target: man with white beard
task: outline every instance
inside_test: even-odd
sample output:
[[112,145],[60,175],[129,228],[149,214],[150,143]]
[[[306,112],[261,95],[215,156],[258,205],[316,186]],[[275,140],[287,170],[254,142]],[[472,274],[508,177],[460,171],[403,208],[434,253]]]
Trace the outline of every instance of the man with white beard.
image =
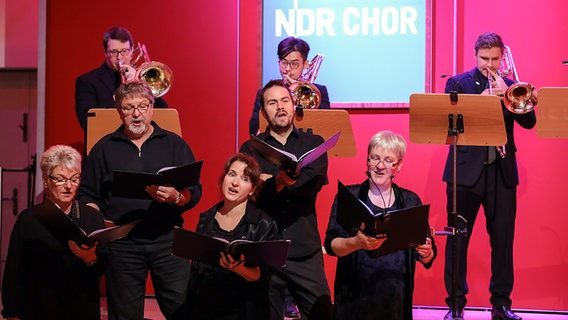
[[160,308],[166,319],[182,319],[184,310],[189,273],[186,259],[171,255],[174,227],[183,227],[182,214],[197,204],[201,197],[201,184],[183,189],[176,189],[172,186],[158,185],[147,186],[145,190],[149,195],[148,199],[137,199],[116,197],[111,194],[114,170],[155,173],[163,167],[180,166],[196,161],[189,146],[180,136],[161,128],[152,120],[154,99],[151,90],[143,80],[126,81],[115,91],[115,106],[123,124],[115,131],[107,135],[97,142],[86,159],[78,195],[80,203],[89,205],[101,211],[106,219],[118,224],[132,220],[142,219],[126,238],[108,243],[107,260],[105,274],[109,319],[143,319],[145,290],[148,271],[152,276],[152,282]]

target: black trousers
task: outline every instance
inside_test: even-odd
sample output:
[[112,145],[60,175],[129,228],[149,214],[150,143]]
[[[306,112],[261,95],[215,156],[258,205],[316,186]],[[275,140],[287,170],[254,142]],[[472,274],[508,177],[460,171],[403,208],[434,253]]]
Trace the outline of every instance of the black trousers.
[[[466,228],[467,233],[448,237],[445,250],[445,264],[444,277],[447,294],[446,303],[451,309],[455,296],[458,308],[464,308],[467,302],[466,296],[469,292],[466,279],[467,271],[467,256],[469,243],[479,209],[483,206],[486,219],[486,229],[490,240],[491,254],[491,276],[489,290],[491,295],[490,302],[492,306],[505,306],[510,307],[512,302],[510,297],[513,287],[514,278],[513,271],[513,243],[515,227],[516,209],[516,187],[507,187],[504,183],[498,161],[485,167],[478,181],[471,187],[457,186],[457,213],[465,218],[466,223],[458,219],[457,229]],[[451,214],[453,206],[453,184],[448,184],[446,189],[447,199],[448,225],[453,226],[453,219]],[[455,292],[452,291],[453,272],[452,268],[453,254],[453,241],[456,241],[456,276]]]
[[157,301],[161,311],[166,319],[185,319],[186,294],[189,278],[189,261],[171,254],[172,241],[166,241],[154,243],[142,244],[127,239],[116,241],[108,244],[108,262],[105,274],[107,291],[108,315],[110,320],[143,319],[144,311],[144,302],[148,272],[150,273]]
[[329,287],[327,281],[324,269],[323,254],[321,250],[319,250],[311,256],[300,259],[288,259],[286,267],[275,269],[273,272],[270,283],[269,293],[271,308],[271,320],[280,320],[284,319],[284,308],[285,292],[286,288],[295,301],[301,314],[303,320],[308,319],[320,319],[324,320],[331,319],[332,313],[332,307]]

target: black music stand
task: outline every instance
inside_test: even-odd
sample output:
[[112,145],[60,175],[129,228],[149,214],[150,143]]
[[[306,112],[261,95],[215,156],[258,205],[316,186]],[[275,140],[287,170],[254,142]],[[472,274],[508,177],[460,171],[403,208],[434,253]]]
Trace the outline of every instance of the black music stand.
[[[453,144],[453,185],[452,195],[453,203],[451,215],[451,226],[446,226],[443,232],[436,232],[435,235],[457,236],[464,235],[468,232],[465,228],[460,230],[456,229],[458,219],[468,223],[457,211],[457,193],[455,185],[457,178],[457,145],[486,146],[500,146],[506,144],[506,133],[500,100],[497,96],[487,95],[449,93],[451,94],[411,94],[410,99],[410,140],[415,143],[422,144]],[[457,298],[455,294],[456,280],[456,252],[457,248],[456,241],[453,241],[452,251],[453,255],[452,264],[452,319],[463,320],[457,316]]]
[[539,137],[546,138],[568,138],[568,122],[565,115],[568,113],[568,87],[541,87],[538,91],[538,120],[536,126],[536,132]]

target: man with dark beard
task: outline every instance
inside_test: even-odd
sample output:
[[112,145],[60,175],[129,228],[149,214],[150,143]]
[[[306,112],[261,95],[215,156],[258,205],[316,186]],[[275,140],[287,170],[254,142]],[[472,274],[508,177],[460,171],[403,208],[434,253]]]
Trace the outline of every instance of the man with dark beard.
[[[292,176],[287,172],[279,169],[257,152],[249,148],[249,142],[245,142],[241,147],[241,151],[253,155],[260,164],[263,173],[261,177],[265,181],[260,190],[257,201],[258,206],[272,217],[277,223],[281,238],[291,240],[286,267],[275,269],[270,284],[271,320],[284,319],[284,305],[286,288],[294,299],[300,311],[302,319],[331,319],[331,303],[329,287],[325,275],[321,239],[319,234],[315,208],[317,195],[327,180],[328,159],[325,154],[303,168],[297,176]],[[271,80],[264,86],[259,95],[262,107],[261,111],[268,121],[268,127],[266,131],[259,134],[258,138],[274,147],[294,154],[298,157],[324,142],[323,137],[301,131],[293,125],[294,109],[291,93],[282,80]]]

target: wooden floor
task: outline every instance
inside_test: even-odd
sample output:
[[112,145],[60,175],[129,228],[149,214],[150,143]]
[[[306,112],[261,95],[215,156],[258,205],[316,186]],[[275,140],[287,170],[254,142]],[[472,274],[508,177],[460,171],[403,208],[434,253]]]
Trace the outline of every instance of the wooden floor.
[[[513,310],[525,320],[568,320],[568,312],[551,312],[543,311],[521,310]],[[434,307],[416,307],[414,310],[414,320],[442,320],[447,311],[446,309]],[[164,316],[161,313],[156,301],[153,297],[147,297],[145,305],[145,311],[144,320],[165,320]],[[490,320],[491,316],[490,309],[477,308],[473,309],[466,308],[464,316],[465,320]],[[101,302],[102,319],[107,320],[106,304],[106,300],[103,298]]]

